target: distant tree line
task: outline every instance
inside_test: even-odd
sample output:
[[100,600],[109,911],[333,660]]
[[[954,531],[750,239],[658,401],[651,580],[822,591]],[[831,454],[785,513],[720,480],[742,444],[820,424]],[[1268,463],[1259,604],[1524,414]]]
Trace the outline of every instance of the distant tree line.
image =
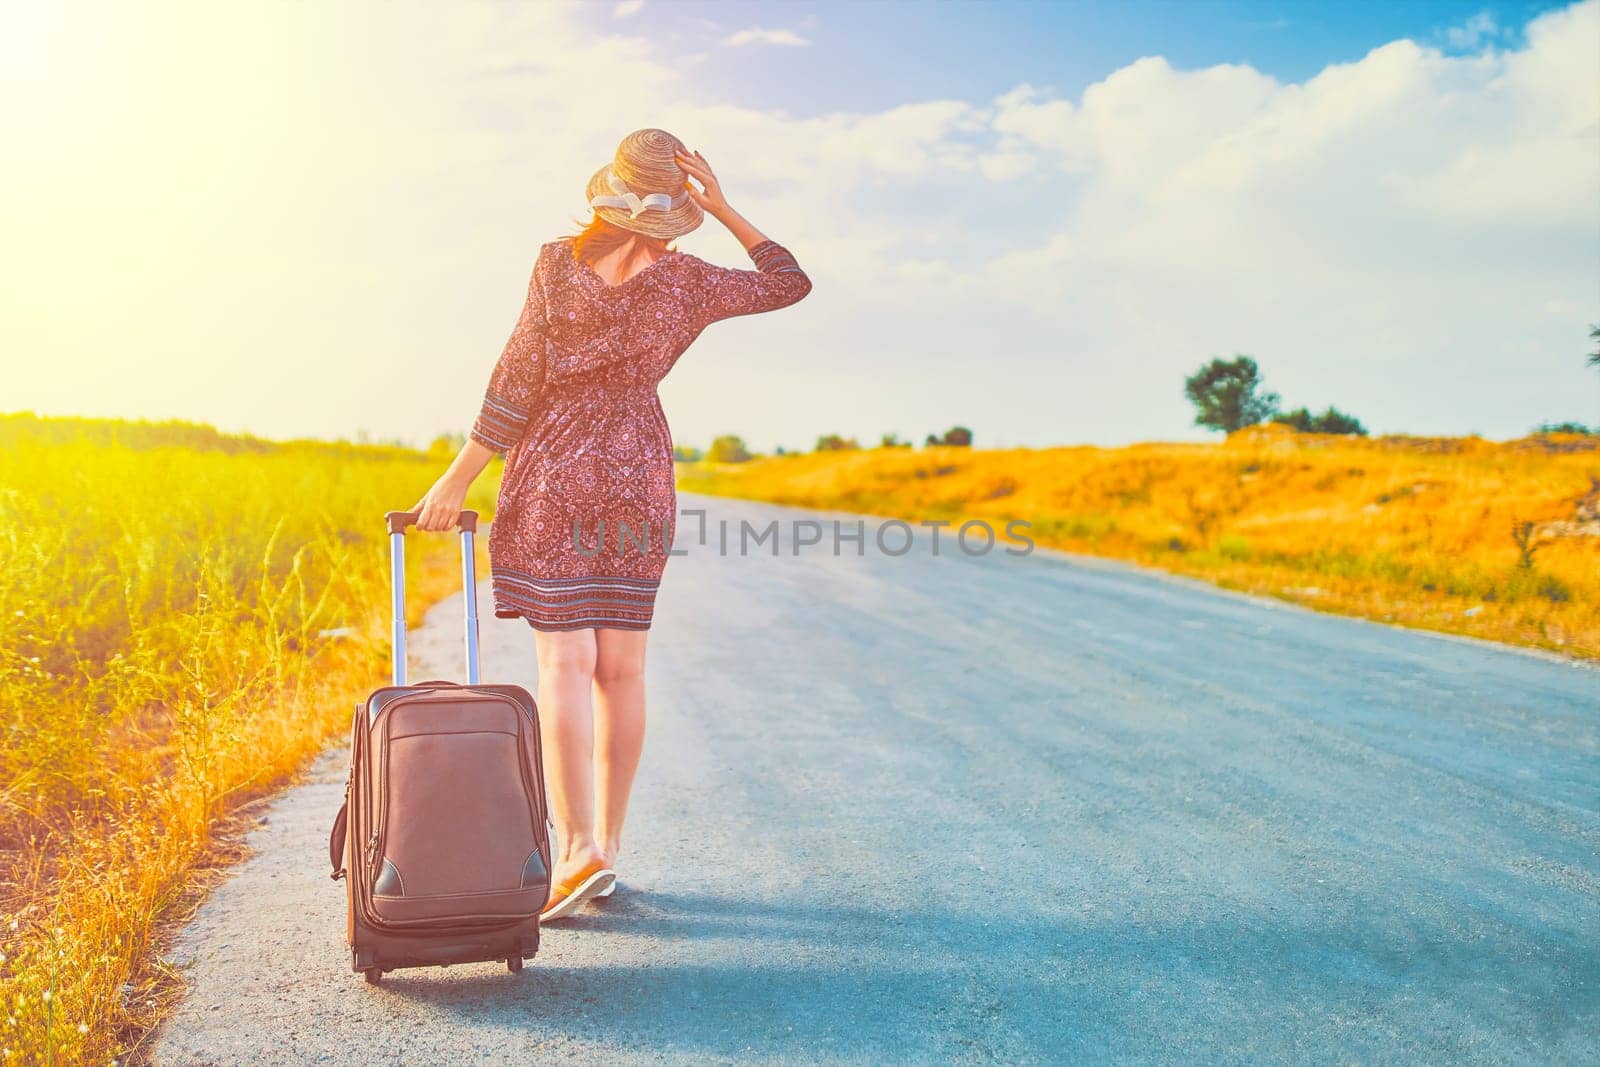
[[[942,446],[971,447],[973,432],[965,426],[953,426],[942,434],[931,433],[926,436],[924,446]],[[818,452],[857,449],[862,448],[857,439],[836,434],[827,434],[817,438],[814,450]],[[877,447],[887,449],[912,447],[912,442],[901,439],[896,433],[884,433]]]
[[[716,437],[705,451],[681,442],[674,445],[673,456],[676,462],[690,463],[702,461],[721,463],[741,463],[757,458],[758,454],[752,451],[741,436],[729,434]],[[970,447],[974,436],[969,427],[955,426],[940,434],[929,433],[924,446],[943,446]],[[831,433],[817,437],[814,447],[815,452],[858,450],[863,447],[857,438]],[[896,433],[884,433],[876,447],[885,449],[912,448],[912,442],[901,439]],[[782,446],[777,446],[772,453],[777,457],[789,454]]]

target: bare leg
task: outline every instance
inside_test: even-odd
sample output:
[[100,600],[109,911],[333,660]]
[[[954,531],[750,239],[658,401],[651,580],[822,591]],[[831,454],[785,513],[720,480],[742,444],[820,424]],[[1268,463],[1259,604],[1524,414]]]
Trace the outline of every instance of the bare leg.
[[594,839],[610,864],[614,864],[620,851],[621,834],[631,788],[642,751],[645,727],[644,665],[647,631],[604,629],[595,630],[597,655],[594,676],[595,717],[594,756],[595,806],[593,828]]
[[590,694],[596,663],[595,630],[582,629],[562,632],[535,631],[538,661],[538,701],[543,762],[550,810],[561,848],[552,876],[558,882],[602,855],[594,837],[594,780],[593,776],[594,720]]

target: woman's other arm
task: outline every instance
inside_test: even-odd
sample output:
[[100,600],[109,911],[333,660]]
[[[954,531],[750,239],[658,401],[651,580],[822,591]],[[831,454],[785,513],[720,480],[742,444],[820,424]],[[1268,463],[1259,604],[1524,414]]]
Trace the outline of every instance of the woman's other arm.
[[540,267],[544,249],[535,266],[522,312],[491,374],[478,415],[468,435],[468,439],[445,472],[412,510],[420,512],[418,527],[427,530],[445,530],[454,527],[470,487],[494,455],[506,453],[521,437],[542,389],[545,369],[546,324]]

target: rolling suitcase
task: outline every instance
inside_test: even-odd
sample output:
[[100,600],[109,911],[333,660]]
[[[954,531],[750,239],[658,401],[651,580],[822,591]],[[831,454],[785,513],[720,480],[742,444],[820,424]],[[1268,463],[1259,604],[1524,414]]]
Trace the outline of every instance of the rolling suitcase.
[[353,969],[375,984],[384,972],[396,968],[503,960],[514,974],[538,951],[540,914],[550,891],[552,859],[535,700],[522,686],[480,684],[474,555],[477,513],[463,510],[459,521],[465,606],[466,684],[436,680],[407,684],[404,573],[404,531],[417,521],[415,512],[389,512],[393,613],[392,684],[378,688],[355,708],[346,796],[329,838],[333,878],[346,882],[347,930]]

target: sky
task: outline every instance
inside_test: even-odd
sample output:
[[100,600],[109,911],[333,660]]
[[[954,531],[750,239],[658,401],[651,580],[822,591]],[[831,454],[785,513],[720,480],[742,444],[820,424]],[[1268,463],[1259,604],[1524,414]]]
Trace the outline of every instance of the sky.
[[[194,420],[269,436],[426,441],[467,429],[519,311],[538,246],[587,222],[583,185],[631,129],[663,127],[704,153],[736,210],[795,255],[815,287],[794,307],[713,324],[684,355],[659,390],[677,441],[692,445],[737,432],[755,448],[808,448],[819,434],[914,438],[966,424],[980,447],[1207,439],[1183,393],[1183,378],[1211,358],[1251,354],[1286,407],[1337,405],[1378,433],[1520,435],[1544,421],[1600,422],[1600,376],[1585,365],[1590,323],[1600,323],[1600,0],[1572,4],[748,2],[629,0],[580,4],[10,3],[0,13],[0,270],[0,411]],[[739,243],[711,217],[676,246],[724,266],[752,267]]]

